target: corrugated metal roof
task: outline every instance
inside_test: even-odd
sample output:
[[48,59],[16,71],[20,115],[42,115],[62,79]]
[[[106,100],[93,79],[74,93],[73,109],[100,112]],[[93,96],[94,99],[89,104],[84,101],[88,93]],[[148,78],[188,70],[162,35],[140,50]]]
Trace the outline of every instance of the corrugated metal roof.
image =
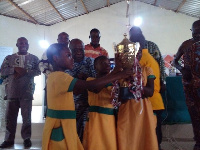
[[184,0],[158,0],[155,5],[159,7],[160,7],[170,10],[176,11],[179,6],[182,2]]
[[[92,12],[93,11],[100,9],[104,7],[109,7],[107,6],[126,0],[0,0],[0,15],[2,15],[26,21],[37,24],[49,26],[66,20],[75,17]],[[147,4],[148,4],[163,8],[177,12],[179,12],[190,16],[200,18],[200,0],[136,0]],[[130,0],[128,1],[132,1],[134,0]]]
[[184,5],[180,8],[179,12],[187,15],[195,17],[200,18],[200,0],[187,0]]

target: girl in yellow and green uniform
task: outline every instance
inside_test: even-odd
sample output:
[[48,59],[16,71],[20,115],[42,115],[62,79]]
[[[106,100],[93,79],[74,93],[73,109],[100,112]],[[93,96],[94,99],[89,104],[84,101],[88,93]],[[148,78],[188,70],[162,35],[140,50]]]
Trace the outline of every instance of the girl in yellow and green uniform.
[[152,69],[155,76],[156,77],[154,81],[154,92],[152,97],[149,97],[150,103],[151,101],[153,111],[157,118],[157,125],[156,130],[157,138],[158,142],[159,150],[161,150],[162,135],[162,131],[161,127],[162,123],[162,119],[161,115],[163,110],[164,110],[164,105],[162,97],[160,93],[161,87],[161,80],[159,64],[157,62],[151,55],[148,51],[148,49],[143,49],[142,52],[142,56],[139,63],[140,63],[141,67],[142,66],[150,67]]
[[[89,109],[88,121],[85,128],[84,135],[83,145],[85,150],[117,150],[116,128],[115,115],[116,110],[113,107],[111,103],[111,94],[112,84],[109,84],[98,93],[88,92],[88,101],[90,106]],[[105,56],[100,56],[95,59],[94,64],[97,75],[97,78],[107,75],[110,71],[110,63],[109,59]],[[94,78],[89,78],[86,80],[94,80]]]
[[51,150],[60,149],[68,149],[83,150],[82,144],[81,143],[77,134],[76,125],[76,113],[74,107],[73,95],[72,91],[76,82],[76,79],[67,74],[63,72],[54,72],[50,74],[49,75],[47,81],[47,91],[48,106],[47,115],[44,128],[42,149],[53,149]]
[[[118,150],[158,150],[158,146],[157,141],[155,129],[156,127],[156,119],[152,109],[151,102],[146,98],[144,98],[144,99],[138,102],[133,99],[129,100],[125,103],[120,106],[119,108],[117,126]],[[142,96],[148,97],[153,95],[154,83],[155,76],[154,76],[152,71],[151,68],[147,67],[142,67],[142,75],[144,90],[144,95]]]
[[42,150],[83,150],[83,147],[77,134],[76,125],[76,115],[73,98],[72,91],[76,93],[80,92],[84,89],[87,89],[91,91],[98,92],[107,84],[118,79],[130,76],[131,71],[124,71],[111,74],[101,78],[90,81],[78,80],[72,77],[66,73],[64,73],[65,70],[73,68],[73,59],[70,52],[69,48],[65,45],[56,43],[50,46],[47,51],[47,56],[50,63],[52,64],[54,72],[49,75],[47,81],[47,97],[48,105],[47,116],[43,132],[42,145]]

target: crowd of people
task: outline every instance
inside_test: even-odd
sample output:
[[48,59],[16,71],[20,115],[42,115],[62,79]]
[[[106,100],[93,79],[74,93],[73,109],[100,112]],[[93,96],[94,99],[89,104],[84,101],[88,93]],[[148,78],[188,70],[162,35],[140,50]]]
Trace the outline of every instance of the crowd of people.
[[[144,35],[139,27],[133,26],[129,32],[130,42],[138,42],[140,46],[135,64],[138,66],[137,71],[131,68],[123,68],[120,55],[116,55],[114,70],[111,70],[110,60],[107,51],[99,45],[101,36],[99,30],[95,28],[90,31],[90,44],[85,45],[80,39],[70,39],[68,34],[63,32],[58,35],[57,43],[52,44],[43,54],[41,60],[34,55],[28,53],[29,46],[28,41],[24,36],[17,39],[18,52],[5,58],[1,67],[1,75],[8,79],[6,86],[6,97],[9,101],[6,116],[6,132],[4,141],[0,146],[0,148],[6,148],[14,145],[18,111],[20,107],[23,120],[21,135],[24,141],[24,147],[31,147],[31,115],[34,86],[33,78],[42,73],[46,76],[45,99],[47,104],[45,124],[43,131],[42,146],[42,150],[60,150],[64,149],[75,150],[154,150],[162,150],[161,146],[162,140],[162,132],[161,128],[162,120],[161,116],[164,106],[161,94],[165,89],[165,77],[164,62],[160,51],[158,47],[155,43],[146,40]],[[183,82],[186,98],[186,102],[192,121],[195,142],[194,150],[200,150],[200,102],[199,104],[200,71],[198,66],[200,45],[200,20],[193,22],[192,29],[192,34],[193,38],[183,43],[176,54],[175,65],[181,72],[183,76]],[[142,82],[142,86],[141,91],[142,97],[139,101],[134,98],[128,99],[123,102],[116,108],[111,104],[113,88],[117,80],[124,79],[130,83],[139,72]],[[182,55],[184,59],[184,66],[180,66],[178,62]],[[121,83],[118,82],[119,88]]]

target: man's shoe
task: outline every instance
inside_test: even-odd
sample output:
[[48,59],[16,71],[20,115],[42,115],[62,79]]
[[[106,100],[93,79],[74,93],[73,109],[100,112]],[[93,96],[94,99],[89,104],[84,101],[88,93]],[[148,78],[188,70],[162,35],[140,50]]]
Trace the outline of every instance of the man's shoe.
[[200,150],[200,144],[195,144],[194,148],[192,149],[195,150]]
[[23,142],[24,146],[25,147],[31,147],[32,145],[32,143],[30,139],[28,139],[24,140],[24,144]]
[[14,141],[4,141],[0,146],[0,148],[6,148],[10,147],[14,145]]

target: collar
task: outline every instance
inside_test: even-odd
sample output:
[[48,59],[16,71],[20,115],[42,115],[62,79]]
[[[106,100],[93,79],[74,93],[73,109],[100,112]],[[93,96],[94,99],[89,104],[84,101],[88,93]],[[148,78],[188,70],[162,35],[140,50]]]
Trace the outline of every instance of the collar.
[[77,63],[75,64],[80,64],[84,62],[86,58],[85,55],[83,59],[83,60],[79,62],[74,62],[74,64]]
[[28,53],[28,51],[26,55],[19,55],[17,51],[16,55],[19,56],[26,56],[30,54]]
[[[94,49],[94,46],[91,42],[90,44]],[[98,44],[98,46],[96,48],[100,47],[100,44]]]

